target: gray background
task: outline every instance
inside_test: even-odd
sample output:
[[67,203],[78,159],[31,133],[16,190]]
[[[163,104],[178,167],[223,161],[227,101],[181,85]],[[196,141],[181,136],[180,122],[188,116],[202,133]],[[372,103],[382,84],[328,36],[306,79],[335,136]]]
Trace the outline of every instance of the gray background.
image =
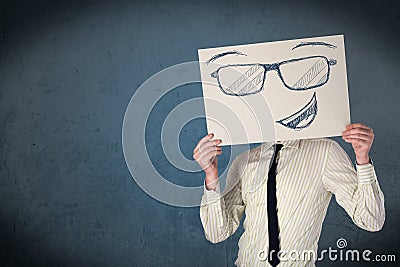
[[[341,237],[347,240],[350,248],[370,249],[377,253],[400,255],[398,246],[400,238],[398,230],[400,206],[398,200],[399,142],[399,70],[400,8],[396,1],[363,1],[359,4],[346,1],[205,1],[46,1],[2,1],[0,7],[0,259],[2,266],[231,266],[237,256],[237,243],[242,227],[227,241],[214,245],[205,240],[197,208],[177,208],[160,203],[143,192],[131,177],[124,161],[121,142],[122,121],[129,100],[143,81],[164,68],[182,62],[197,60],[197,49],[201,48],[338,34],[345,35],[352,122],[365,122],[375,129],[376,137],[371,153],[386,201],[386,221],[382,232],[372,233],[357,228],[333,199],[324,226],[319,245],[320,249],[336,248],[336,240]],[[146,129],[149,152],[157,169],[176,183],[184,185],[201,185],[203,177],[201,173],[190,174],[174,169],[162,155],[159,129],[165,117],[174,106],[188,99],[202,95],[200,83],[174,89],[156,106]],[[206,134],[205,119],[198,119],[185,126],[179,142],[188,159],[199,138]],[[353,159],[350,145],[335,137]],[[339,266],[345,263],[323,261],[318,266]],[[221,157],[221,168],[226,168],[227,155]]]

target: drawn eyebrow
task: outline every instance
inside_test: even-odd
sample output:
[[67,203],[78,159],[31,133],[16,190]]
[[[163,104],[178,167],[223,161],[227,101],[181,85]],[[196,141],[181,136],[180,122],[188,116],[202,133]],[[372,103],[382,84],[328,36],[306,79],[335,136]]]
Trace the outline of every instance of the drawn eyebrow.
[[307,46],[324,46],[335,49],[337,48],[336,46],[328,43],[322,42],[302,42],[298,44],[294,47],[291,49],[293,50],[300,47]]
[[208,60],[206,62],[207,66],[210,62],[212,62],[222,57],[229,55],[240,55],[247,56],[247,55],[241,52],[236,50],[231,50],[233,51],[229,51],[217,54],[213,56]]

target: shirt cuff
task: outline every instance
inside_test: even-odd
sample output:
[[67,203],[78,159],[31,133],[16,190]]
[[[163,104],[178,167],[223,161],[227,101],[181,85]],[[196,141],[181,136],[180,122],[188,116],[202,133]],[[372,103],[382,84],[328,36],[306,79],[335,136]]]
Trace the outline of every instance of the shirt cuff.
[[361,165],[358,165],[356,161],[356,166],[358,179],[358,183],[361,184],[370,184],[375,181],[377,180],[376,175],[374,168],[374,166],[372,161],[370,158],[370,163],[365,164]]
[[207,204],[209,204],[213,202],[217,202],[220,198],[220,187],[219,180],[216,185],[216,189],[214,190],[209,190],[206,188],[205,179],[204,182],[204,200],[205,200]]

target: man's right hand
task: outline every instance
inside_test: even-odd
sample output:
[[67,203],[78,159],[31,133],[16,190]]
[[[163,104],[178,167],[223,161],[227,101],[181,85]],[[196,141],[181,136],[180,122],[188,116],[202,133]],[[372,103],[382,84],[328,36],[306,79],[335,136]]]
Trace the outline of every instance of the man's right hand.
[[218,162],[217,155],[222,154],[222,149],[219,145],[223,141],[219,139],[215,140],[211,140],[215,134],[211,134],[213,133],[207,135],[200,140],[196,146],[193,151],[193,157],[198,163],[206,174],[206,188],[209,190],[215,190],[218,180]]

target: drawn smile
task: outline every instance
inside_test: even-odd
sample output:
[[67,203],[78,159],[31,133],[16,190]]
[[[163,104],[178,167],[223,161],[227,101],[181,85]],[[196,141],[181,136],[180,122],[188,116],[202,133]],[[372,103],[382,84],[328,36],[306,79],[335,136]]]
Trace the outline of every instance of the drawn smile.
[[287,117],[277,121],[276,122],[288,128],[296,130],[300,130],[307,127],[312,123],[315,118],[317,114],[317,103],[316,94],[315,91],[310,101],[302,108],[298,111]]

